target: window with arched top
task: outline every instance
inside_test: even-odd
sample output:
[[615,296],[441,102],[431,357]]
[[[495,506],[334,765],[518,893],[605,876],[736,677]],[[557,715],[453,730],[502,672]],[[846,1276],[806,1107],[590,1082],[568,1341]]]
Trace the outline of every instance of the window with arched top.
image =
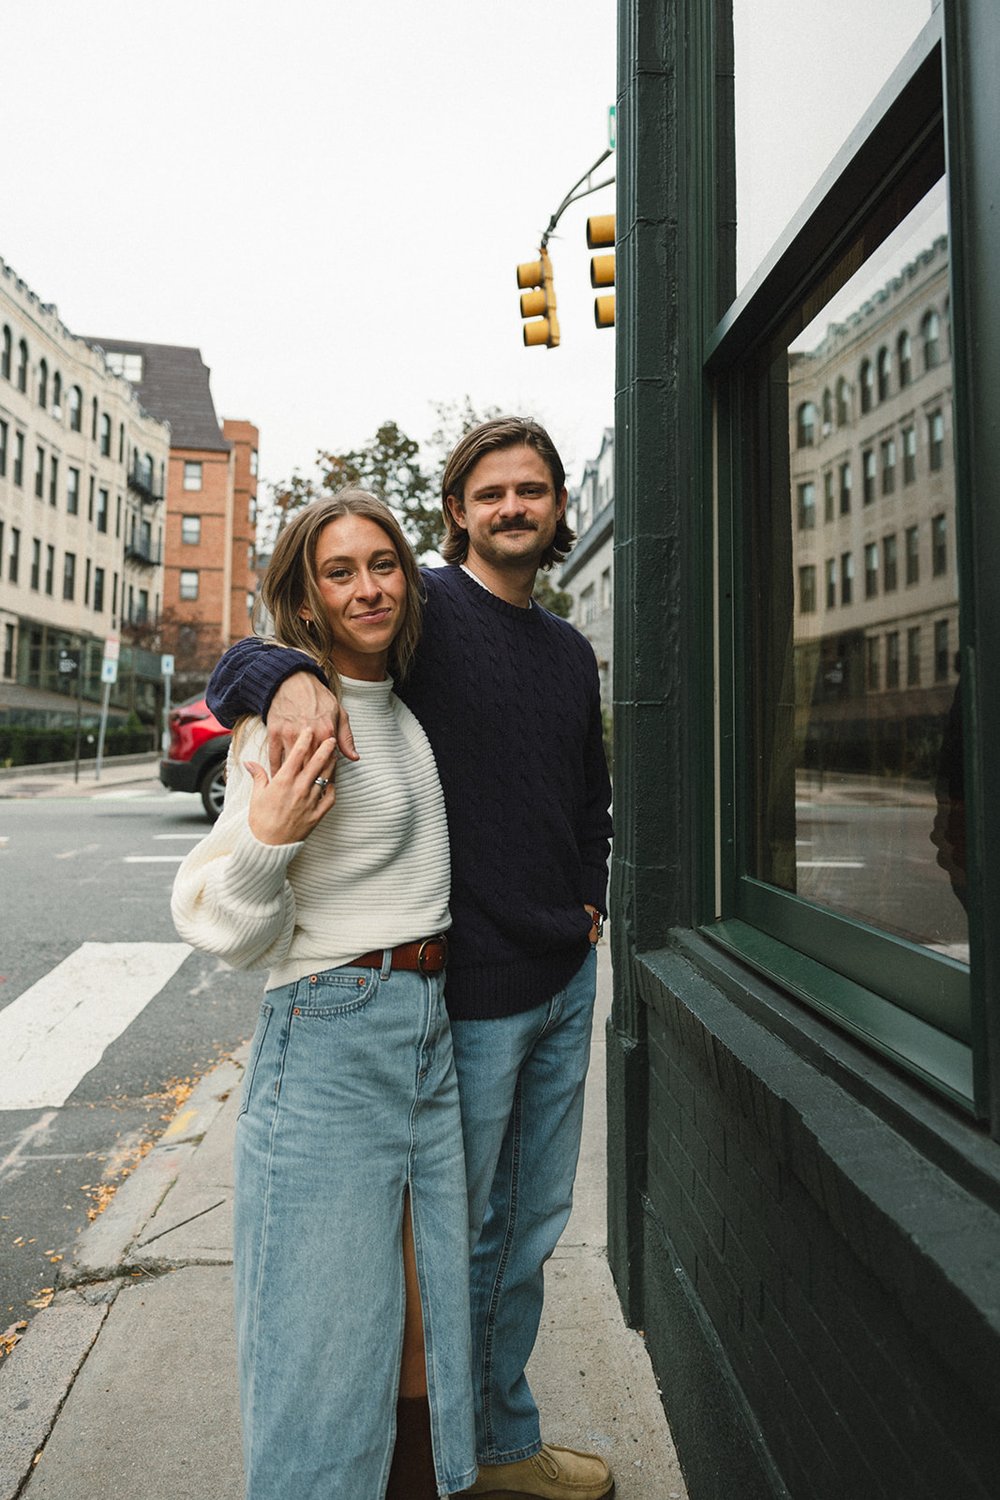
[[38,405],[42,408],[46,408],[48,403],[48,368],[47,361],[43,358],[39,361],[38,372]]
[[28,355],[28,347],[25,339],[20,339],[18,346],[18,363],[16,383],[17,389],[23,392],[27,393]]
[[71,430],[79,432],[81,428],[82,412],[82,393],[79,386],[73,385],[70,389],[68,403],[70,426]]
[[891,360],[889,349],[884,346],[878,351],[877,362],[877,381],[878,399],[880,403],[887,400],[890,392]]
[[849,424],[851,415],[850,408],[850,388],[844,376],[838,379],[836,389],[836,408],[837,426],[842,427]]
[[110,416],[106,413],[102,413],[100,420],[100,442],[99,451],[102,456],[110,456],[111,450],[111,421]]
[[814,402],[809,401],[799,404],[797,415],[797,447],[812,446],[815,441],[816,409]]
[[940,318],[936,311],[932,309],[925,314],[921,327],[925,370],[929,371],[938,365],[941,359]]
[[12,341],[12,333],[9,325],[3,325],[2,343],[0,347],[0,377],[9,380],[11,373]]
[[829,388],[825,388],[822,397],[822,420],[824,433],[829,432],[833,424],[833,399],[832,394]]
[[870,412],[874,404],[874,367],[871,361],[867,359],[862,362],[859,373],[861,397],[861,409],[862,413]]
[[912,348],[910,336],[907,330],[903,330],[899,335],[897,341],[897,357],[899,384],[901,389],[907,386],[912,380]]
[[58,371],[53,374],[52,395],[52,408],[54,413],[57,417],[61,415],[62,399],[62,380],[61,375]]

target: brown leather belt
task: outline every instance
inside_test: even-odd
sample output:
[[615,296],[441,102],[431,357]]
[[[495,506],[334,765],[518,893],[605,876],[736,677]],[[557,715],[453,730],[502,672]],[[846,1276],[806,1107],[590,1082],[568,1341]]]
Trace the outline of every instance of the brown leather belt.
[[346,966],[382,969],[385,951],[391,954],[391,968],[431,974],[439,973],[444,969],[447,959],[447,939],[443,934],[438,935],[400,945],[388,950],[374,950],[352,960]]

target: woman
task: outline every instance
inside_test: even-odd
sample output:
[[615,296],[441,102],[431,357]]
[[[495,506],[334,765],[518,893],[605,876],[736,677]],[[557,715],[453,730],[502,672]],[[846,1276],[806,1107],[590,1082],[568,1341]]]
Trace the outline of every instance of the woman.
[[234,734],[224,810],[212,832],[184,861],[176,879],[172,911],[182,938],[238,967],[266,966],[271,971],[245,1074],[236,1139],[234,1267],[247,1500],[380,1500],[385,1494],[413,1499],[464,1490],[476,1477],[469,1352],[467,1216],[458,1096],[443,996],[444,931],[448,926],[449,861],[444,805],[433,757],[419,724],[392,692],[392,676],[404,674],[420,633],[420,581],[413,555],[388,507],[363,491],[348,490],[299,511],[279,537],[260,591],[280,644],[306,650],[339,681],[360,758],[331,769],[333,740],[311,753],[307,731],[273,777],[266,775],[266,732],[260,720],[245,721]]

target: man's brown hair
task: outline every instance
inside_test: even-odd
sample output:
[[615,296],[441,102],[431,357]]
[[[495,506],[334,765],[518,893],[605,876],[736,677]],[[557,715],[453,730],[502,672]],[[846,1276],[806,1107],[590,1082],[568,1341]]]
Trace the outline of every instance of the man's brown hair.
[[[439,550],[447,563],[463,563],[468,555],[469,545],[468,535],[455,521],[448,503],[449,495],[463,505],[465,485],[474,467],[487,454],[517,446],[531,447],[542,458],[550,472],[556,500],[565,486],[565,470],[555,446],[544,428],[532,419],[503,416],[479,424],[463,435],[449,457],[442,478],[442,509],[447,533]],[[569,554],[576,537],[563,515],[557,521],[554,539],[540,560],[540,567],[546,570]]]

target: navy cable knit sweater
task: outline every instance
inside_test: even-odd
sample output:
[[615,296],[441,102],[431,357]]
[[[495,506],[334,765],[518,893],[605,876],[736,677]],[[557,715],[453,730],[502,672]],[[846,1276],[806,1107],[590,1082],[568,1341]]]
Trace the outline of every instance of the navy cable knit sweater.
[[[586,956],[590,923],[584,902],[606,911],[610,786],[603,748],[598,677],[592,647],[570,624],[536,605],[526,611],[495,596],[456,566],[422,571],[427,592],[422,639],[409,677],[395,689],[421,722],[434,752],[445,795],[452,862],[452,912],[446,992],[449,1013],[460,1020],[515,1014],[545,1002],[568,982]],[[303,667],[323,675],[311,658],[249,638],[233,646],[215,669],[207,694],[210,707],[224,724],[244,713],[265,714],[280,681]]]

